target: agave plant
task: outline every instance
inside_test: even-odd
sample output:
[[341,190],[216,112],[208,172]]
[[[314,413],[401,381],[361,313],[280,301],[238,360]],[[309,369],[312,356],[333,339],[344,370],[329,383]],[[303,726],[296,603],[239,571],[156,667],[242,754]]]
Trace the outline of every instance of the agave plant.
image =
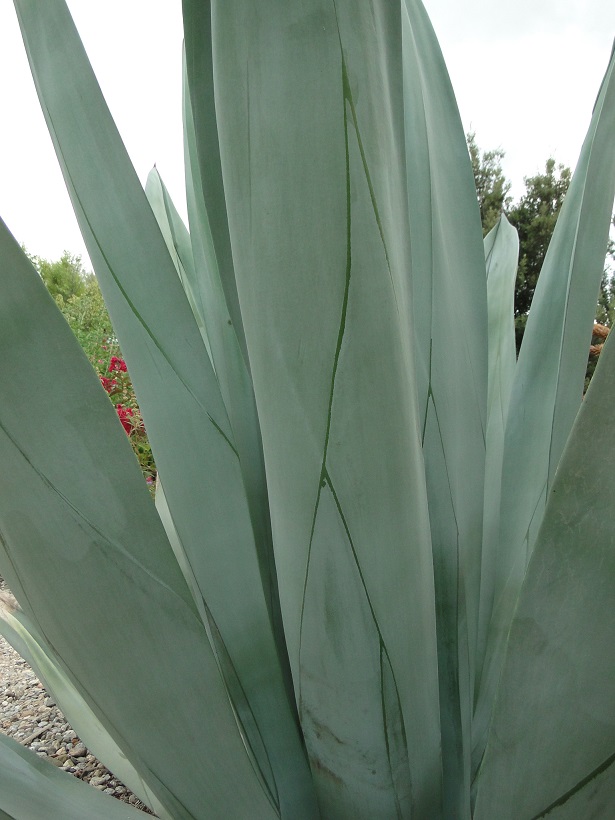
[[[63,0],[14,0],[37,90],[88,250],[128,363],[160,473],[155,506],[105,392],[40,280],[3,224],[0,229],[0,567],[21,607],[3,614],[2,632],[35,667],[86,744],[162,818],[468,818],[609,817],[615,796],[613,733],[615,726],[615,567],[612,458],[615,419],[615,348],[607,341],[587,397],[582,401],[584,374],[615,189],[615,61],[611,58],[572,184],[542,271],[518,362],[515,358],[512,300],[517,251],[516,234],[503,216],[483,244],[476,194],[462,127],[441,53],[421,0],[306,0],[300,3],[185,0],[184,130],[189,228],[183,224],[156,170],[143,190],[125,152]],[[24,818],[135,817],[134,811],[65,775],[3,737],[0,744],[0,815]],[[68,589],[71,606],[57,605]]]

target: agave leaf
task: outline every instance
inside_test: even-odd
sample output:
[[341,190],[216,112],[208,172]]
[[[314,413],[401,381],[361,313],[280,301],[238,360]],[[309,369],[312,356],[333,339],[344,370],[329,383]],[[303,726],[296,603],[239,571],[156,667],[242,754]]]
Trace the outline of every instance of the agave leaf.
[[211,360],[211,348],[205,324],[203,307],[199,299],[200,294],[197,286],[194,260],[190,236],[186,227],[180,217],[155,166],[150,172],[146,181],[145,192],[172,260],[174,264]]
[[[0,375],[3,385],[0,415],[0,569],[34,627],[53,648],[75,687],[142,779],[174,818],[198,817],[204,800],[219,810],[272,818],[276,813],[246,751],[212,648],[166,537],[130,445],[98,379],[37,273],[0,221]],[[56,605],[67,589],[71,590],[71,608]],[[183,743],[169,756],[169,744],[180,734]]]
[[[238,446],[209,356],[161,233],[112,120],[67,9],[63,0],[53,0],[40,10],[26,0],[17,0],[16,5],[36,86],[86,244],[126,358],[178,534],[251,707],[268,750],[281,804],[297,817],[313,812],[308,766],[287,693],[262,583],[254,530],[240,460],[250,456]],[[259,736],[247,740],[259,746]]]
[[[206,217],[210,232],[210,236],[229,313],[246,366],[249,368],[249,360],[237,290],[227,214],[227,209],[220,157],[220,148],[216,117],[216,102],[214,97],[211,22],[211,3],[207,0],[202,3],[183,2],[185,52],[184,115],[185,136],[187,141],[185,158],[192,170],[187,175],[187,192],[190,197],[191,186],[199,187],[207,213]],[[191,145],[191,131],[198,133],[198,139]]]
[[16,742],[0,733],[0,817],[15,820],[26,817],[30,820],[48,820],[53,817],[61,817],[67,820],[82,820],[86,817],[90,820],[138,820],[144,816],[142,812],[105,794],[70,775],[59,770]]
[[615,609],[615,554],[612,531],[615,479],[612,467],[612,433],[615,422],[615,344],[610,340],[605,346],[591,384],[572,431],[549,494],[548,503],[515,614],[485,759],[479,777],[476,818],[609,817],[615,801],[613,738],[615,734],[615,649],[613,641],[613,613]]
[[110,768],[113,773],[143,802],[150,806],[161,819],[172,820],[171,816],[149,788],[99,720],[61,666],[53,650],[22,611],[12,611],[0,603],[0,632],[13,647],[32,667],[48,691],[52,693],[61,710],[70,724],[91,751]]
[[535,293],[513,382],[506,430],[502,480],[501,528],[493,615],[477,712],[483,727],[488,723],[510,623],[527,564],[544,512],[545,505],[563,447],[582,399],[583,384],[599,283],[602,275],[615,189],[615,153],[612,149],[612,135],[615,128],[615,54],[611,59],[596,103],[586,139],[551,241]]
[[445,64],[433,29],[420,0],[405,0],[403,10],[405,144],[408,179],[407,190],[411,246],[413,311],[412,320],[416,342],[417,380],[434,558],[444,762],[445,814],[459,818],[469,816],[470,738],[478,624],[478,605],[480,585],[487,392],[487,305],[485,264],[476,191],[463,129]]
[[[440,753],[432,566],[409,320],[407,214],[402,123],[400,9],[388,3],[313,2],[305,4],[227,2],[213,6],[212,19],[216,114],[236,276],[263,436],[282,609],[299,708],[322,812],[340,817],[406,816],[410,804],[419,816],[440,816]],[[205,4],[184,2],[187,15]],[[357,625],[368,626],[368,641]]]
[[[270,531],[268,502],[258,423],[251,382],[239,350],[236,337],[230,324],[221,288],[217,288],[210,271],[206,270],[207,260],[198,239],[188,248],[185,244],[188,234],[159,175],[155,171],[150,173],[146,192],[163,234],[172,238],[173,247],[182,242],[181,257],[191,259],[194,245],[199,274],[194,268],[182,281],[198,321],[213,329],[209,335],[215,355],[214,360],[220,365],[218,382],[226,387],[225,398],[230,410],[240,458],[240,463],[253,526],[255,544],[258,554],[262,584],[277,645],[290,703],[294,703],[289,671],[285,662],[286,657]],[[209,583],[211,565],[205,550],[190,559],[175,526],[166,526],[174,520],[160,484],[157,506],[170,541],[189,585],[196,583],[199,589],[194,599],[199,607],[204,606],[203,595]],[[254,718],[246,703],[241,709],[237,699],[246,700],[241,687],[235,686],[233,700],[238,711],[252,724]],[[279,731],[278,719],[274,712],[264,712],[264,718],[271,722],[271,732]],[[259,732],[250,734],[253,751],[262,745]],[[211,624],[213,615],[205,604],[204,611],[207,624]],[[237,671],[227,664],[225,668],[236,678]],[[197,224],[193,235],[199,236],[200,228]],[[208,260],[215,265],[215,257]]]
[[[514,320],[514,287],[518,261],[519,241],[517,232],[503,215],[485,238],[484,247],[487,270],[489,377],[485,477],[485,491],[479,627],[477,653],[477,684],[479,684],[493,602],[500,517],[502,464],[508,407],[516,363]],[[472,729],[474,735],[483,738],[483,742],[478,744],[483,750],[487,723],[479,727],[475,719]]]
[[[254,530],[263,586],[276,639],[281,655],[287,657],[281,615],[271,531],[270,514],[261,437],[253,387],[247,363],[241,352],[241,336],[234,325],[225,300],[221,271],[204,194],[206,190],[201,184],[204,177],[201,165],[204,160],[198,149],[209,138],[201,133],[198,139],[194,124],[199,118],[199,103],[193,106],[186,66],[184,59],[183,105],[187,201],[194,257],[197,267],[197,285],[200,290],[204,319],[212,338],[213,358],[241,459],[243,477]],[[292,689],[289,671],[285,666],[284,670],[289,693]]]

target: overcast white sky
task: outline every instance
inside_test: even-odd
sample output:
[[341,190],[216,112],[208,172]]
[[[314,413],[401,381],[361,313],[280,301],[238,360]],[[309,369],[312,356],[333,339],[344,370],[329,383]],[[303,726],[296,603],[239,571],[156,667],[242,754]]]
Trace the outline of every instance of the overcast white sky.
[[[438,35],[452,79],[465,128],[475,130],[481,148],[501,147],[506,151],[505,168],[517,197],[523,190],[523,177],[540,171],[549,155],[574,168],[615,35],[615,1],[605,0],[424,0]],[[112,112],[142,181],[155,162],[179,206],[183,196],[183,169],[181,122],[181,0],[69,0],[69,5]],[[0,131],[0,214],[14,234],[33,253],[55,260],[66,249],[86,256],[35,93],[12,4],[7,0],[0,0],[0,110],[3,116]]]

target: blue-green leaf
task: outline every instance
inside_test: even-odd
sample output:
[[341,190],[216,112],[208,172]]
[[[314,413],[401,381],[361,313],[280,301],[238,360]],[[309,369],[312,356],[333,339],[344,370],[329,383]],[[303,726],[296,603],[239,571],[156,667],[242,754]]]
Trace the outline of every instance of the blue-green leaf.
[[413,302],[412,325],[416,342],[417,384],[433,547],[438,625],[438,650],[443,736],[445,814],[460,818],[469,816],[470,742],[479,611],[487,394],[487,305],[485,263],[476,190],[461,121],[448,75],[435,34],[420,0],[407,0],[403,4],[403,26],[405,137]]
[[477,710],[478,719],[484,727],[489,720],[513,612],[565,442],[582,400],[583,385],[600,280],[602,275],[615,189],[615,152],[612,147],[612,136],[615,129],[615,60],[612,56],[594,110],[586,139],[551,241],[535,293],[513,382],[506,430],[502,480],[501,525],[497,561],[494,607]]
[[615,645],[613,641],[613,613],[615,609],[615,551],[613,547],[613,499],[615,495],[615,477],[610,458],[615,417],[615,343],[607,341],[553,481],[544,518],[528,568],[513,622],[485,759],[479,776],[476,820],[555,817],[567,818],[610,817],[615,801],[615,675]]
[[[267,818],[277,815],[249,758],[206,631],[174,557],[126,435],[94,371],[35,270],[0,221],[0,426],[0,570],[34,627],[52,647],[72,683],[123,754],[172,817],[189,819],[198,816],[204,799],[225,810]],[[57,606],[68,588],[72,606]],[[180,735],[183,742],[169,755],[170,744]]]
[[0,733],[0,817],[10,820],[48,820],[61,817],[66,820],[138,820],[144,816],[142,812],[105,794],[70,775],[59,770],[16,742]]
[[69,674],[62,668],[61,663],[54,650],[36,629],[26,614],[19,610],[13,611],[0,601],[0,632],[13,647],[31,666],[48,691],[52,693],[63,714],[89,750],[111,770],[137,797],[154,810],[160,820],[172,820],[172,817],[143,780],[72,682]]
[[[475,683],[475,698],[479,693],[488,632],[491,618],[496,577],[501,503],[501,483],[504,440],[510,396],[516,364],[514,318],[514,288],[518,261],[519,241],[517,233],[503,214],[483,242],[487,269],[489,377],[485,477],[485,491],[479,622],[477,650],[477,675]],[[475,716],[472,727],[473,737],[473,772],[484,749],[489,714],[482,713],[482,722]]]
[[[344,817],[405,816],[410,804],[418,816],[440,816],[440,749],[432,567],[409,313],[407,201],[403,153],[401,9],[383,1],[365,4],[312,2],[304,4],[230,2],[216,5],[212,20],[216,117],[235,271],[263,437],[282,611],[299,710],[323,814]],[[206,5],[184,2],[184,10]],[[368,625],[368,641],[358,625]]]
[[205,345],[164,240],[115,127],[64,2],[52,0],[40,8],[28,0],[17,0],[16,5],[37,89],[85,241],[127,362],[178,535],[201,587],[201,591],[227,649],[268,750],[281,802],[295,812],[311,811],[309,771],[293,708],[289,702],[278,650],[274,639],[242,468],[245,451],[238,440]]

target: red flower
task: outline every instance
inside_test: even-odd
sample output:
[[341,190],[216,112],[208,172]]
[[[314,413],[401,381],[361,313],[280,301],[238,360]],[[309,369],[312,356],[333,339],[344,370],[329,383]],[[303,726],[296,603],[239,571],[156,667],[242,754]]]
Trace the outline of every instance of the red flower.
[[119,371],[123,372],[127,372],[127,368],[126,364],[124,360],[116,356],[112,356],[110,362],[108,369],[109,372]]
[[133,415],[132,409],[128,407],[124,407],[121,403],[116,406],[116,411],[119,419],[127,435],[130,435],[133,429],[130,419]]
[[108,378],[101,375],[99,377],[102,385],[106,392],[111,395],[115,391],[117,387],[117,380]]

